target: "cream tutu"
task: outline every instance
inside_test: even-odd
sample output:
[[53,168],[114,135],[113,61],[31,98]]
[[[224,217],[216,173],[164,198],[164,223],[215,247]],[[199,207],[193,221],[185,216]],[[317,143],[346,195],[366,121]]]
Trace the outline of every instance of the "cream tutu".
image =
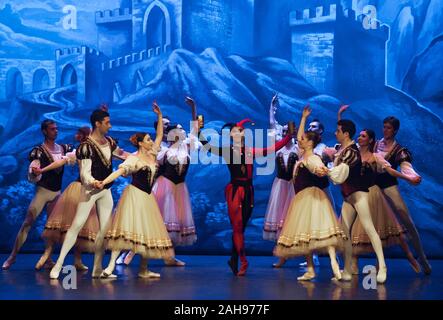
[[[380,237],[383,246],[386,247],[400,244],[401,239],[406,231],[398,222],[393,211],[378,186],[374,185],[369,188],[369,203],[372,220],[375,228]],[[351,234],[353,249],[353,253],[357,254],[373,252],[372,246],[368,236],[364,230],[358,217],[357,217],[352,227]]]
[[185,182],[176,184],[161,175],[157,180],[153,188],[153,194],[154,194],[163,217],[164,223],[171,239],[175,246],[184,246],[191,245],[196,242],[197,238],[196,231],[191,208],[189,192]]
[[276,241],[278,238],[286,216],[291,201],[295,194],[293,185],[292,180],[290,181],[278,178],[275,178],[273,183],[271,192],[265,216],[263,235],[264,240]]
[[283,258],[287,258],[306,255],[313,251],[326,251],[327,247],[331,246],[341,248],[346,237],[340,227],[329,199],[323,190],[317,187],[308,187],[297,193],[292,200],[288,210],[287,215],[276,246],[274,250],[274,255]]
[[112,224],[106,236],[107,244],[107,248],[111,250],[130,250],[146,258],[163,259],[169,259],[174,257],[174,252],[171,240],[166,229],[158,206],[153,194],[149,194],[130,184],[124,189],[116,209],[112,220]]
[[[57,200],[47,220],[42,236],[47,242],[52,242],[56,244],[62,244],[66,234],[75,218],[77,207],[81,192],[81,182],[75,181],[69,185]],[[99,230],[99,220],[94,206],[91,211],[87,220],[84,226],[81,230],[77,238],[76,246],[82,251],[87,252],[95,252],[95,242],[97,233]]]

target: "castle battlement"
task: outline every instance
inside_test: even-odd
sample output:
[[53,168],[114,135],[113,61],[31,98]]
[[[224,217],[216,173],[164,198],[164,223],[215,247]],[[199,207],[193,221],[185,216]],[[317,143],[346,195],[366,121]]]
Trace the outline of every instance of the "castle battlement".
[[101,65],[101,71],[110,70],[123,66],[126,66],[132,64],[153,58],[153,57],[158,56],[169,51],[171,46],[166,45],[163,47],[158,47],[140,51],[141,52],[136,52],[104,62]]
[[97,11],[95,14],[95,20],[96,24],[110,23],[115,22],[128,21],[132,21],[132,13],[130,12],[130,8],[118,8],[113,10]]
[[337,4],[332,4],[328,6],[323,6],[308,8],[301,10],[297,10],[290,13],[290,26],[306,25],[325,22],[336,21],[337,17]]
[[389,26],[386,25],[377,20],[375,29],[369,28],[365,29],[364,25],[367,15],[363,14],[357,15],[355,10],[349,9],[343,10],[342,5],[332,4],[329,6],[323,6],[294,11],[290,13],[290,23],[291,27],[316,24],[328,22],[334,22],[341,20],[345,21],[349,27],[366,32],[368,32],[373,36],[386,40],[389,38]]
[[72,56],[84,55],[84,56],[88,55],[99,56],[101,53],[97,50],[86,46],[82,46],[80,47],[76,47],[59,49],[55,50],[56,60],[58,60],[63,57]]

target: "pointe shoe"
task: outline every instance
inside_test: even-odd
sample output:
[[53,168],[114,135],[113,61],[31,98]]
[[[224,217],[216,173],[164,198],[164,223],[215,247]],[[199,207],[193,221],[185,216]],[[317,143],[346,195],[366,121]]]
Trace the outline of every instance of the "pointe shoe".
[[301,276],[297,277],[297,280],[300,281],[310,281],[314,279],[316,275],[315,274],[315,273],[306,272],[306,273]]
[[112,273],[108,273],[104,271],[101,272],[103,273],[101,273],[99,278],[102,279],[116,279],[117,277],[118,276]]
[[236,275],[238,274],[238,262],[234,261],[234,259],[230,258],[232,259],[229,259],[227,263],[231,269],[231,270],[235,276]]
[[56,263],[52,269],[51,268],[50,275],[50,279],[58,279],[60,273],[63,266]]
[[246,271],[248,267],[248,262],[243,262],[245,263],[241,263],[241,265],[240,269],[237,274],[237,276],[244,276],[246,273]]
[[11,257],[11,256],[3,263],[2,268],[3,270],[7,270],[10,269],[11,266],[15,263],[16,259],[16,257]]
[[75,267],[77,271],[86,271],[90,269],[87,266],[80,262],[81,263],[75,263]]
[[134,256],[135,256],[134,252],[130,251],[125,257],[124,260],[124,264],[128,266],[131,262]]
[[92,274],[92,278],[94,279],[98,279],[101,278],[101,277],[103,273],[103,271],[100,267],[100,270],[93,270]]
[[286,260],[284,259],[280,259],[280,260],[272,265],[275,268],[281,268],[286,262]]
[[138,275],[138,277],[143,278],[159,278],[162,276],[158,273],[152,272],[148,270],[146,271],[140,272]]
[[341,280],[342,279],[342,275],[340,271],[339,265],[335,262],[331,262],[331,267],[334,275],[334,279],[339,280]]
[[421,272],[421,268],[419,262],[415,259],[413,255],[412,254],[407,256],[408,261],[413,270],[417,273],[419,273]]
[[346,281],[351,281],[352,279],[352,274],[344,270],[342,271],[341,272],[341,279],[339,280]]
[[48,258],[44,256],[42,256],[36,264],[35,266],[35,270],[39,271],[40,270],[44,267],[46,263]]
[[184,266],[186,265],[185,262],[182,261],[175,258],[173,258],[171,259],[165,260],[165,264],[168,266]]
[[381,267],[380,267],[376,277],[377,283],[382,284],[386,282],[387,278],[387,267],[385,266]]
[[432,272],[432,268],[427,259],[425,258],[424,258],[420,260],[420,263],[422,267],[422,269],[425,275],[430,275]]

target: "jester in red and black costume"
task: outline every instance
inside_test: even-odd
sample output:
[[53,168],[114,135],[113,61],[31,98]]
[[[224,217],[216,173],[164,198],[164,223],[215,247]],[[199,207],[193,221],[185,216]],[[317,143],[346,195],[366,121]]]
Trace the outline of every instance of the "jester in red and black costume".
[[[249,118],[236,123],[232,123],[226,124],[223,128],[229,128],[232,141],[231,147],[217,147],[209,144],[203,136],[199,137],[206,150],[214,154],[223,157],[227,164],[230,172],[231,180],[229,184],[225,187],[225,195],[227,203],[229,216],[233,232],[232,240],[233,246],[231,257],[228,263],[233,273],[238,276],[245,275],[248,265],[245,253],[244,236],[245,229],[252,212],[254,199],[253,176],[253,162],[255,157],[265,156],[270,153],[277,151],[286,145],[291,139],[293,132],[272,146],[267,148],[261,148],[245,147],[244,124],[247,122],[253,122]],[[241,262],[240,270],[238,270],[238,257]]]

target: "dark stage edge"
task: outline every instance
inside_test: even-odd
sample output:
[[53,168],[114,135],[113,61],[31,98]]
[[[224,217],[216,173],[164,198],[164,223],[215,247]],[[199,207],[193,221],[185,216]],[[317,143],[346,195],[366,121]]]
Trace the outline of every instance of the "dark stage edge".
[[[434,273],[430,276],[414,273],[406,260],[388,259],[388,282],[383,285],[378,285],[376,289],[363,289],[363,275],[353,277],[353,282],[331,282],[332,275],[328,258],[320,258],[321,265],[317,270],[317,279],[312,282],[298,282],[295,278],[304,272],[297,266],[301,259],[290,260],[282,269],[275,269],[270,266],[277,260],[273,257],[249,257],[249,267],[247,275],[241,278],[233,276],[227,264],[227,256],[178,256],[188,264],[184,267],[165,267],[161,261],[151,261],[150,270],[161,273],[162,278],[153,280],[138,279],[137,274],[139,258],[135,257],[130,267],[117,266],[116,272],[119,278],[115,280],[92,280],[89,272],[78,274],[77,289],[65,290],[62,285],[64,280],[49,280],[49,271],[35,271],[33,268],[40,255],[32,254],[21,254],[11,269],[6,271],[0,271],[0,300],[111,300],[115,299],[128,300],[304,300],[308,299],[323,300],[407,300],[412,299],[441,300],[443,296],[443,260],[430,260]],[[375,259],[360,259],[360,267],[375,263]],[[85,265],[92,266],[93,255],[84,255]],[[6,259],[8,255],[0,255],[1,263]],[[72,263],[72,257],[68,256],[66,264]],[[110,258],[107,254],[105,262]]]

